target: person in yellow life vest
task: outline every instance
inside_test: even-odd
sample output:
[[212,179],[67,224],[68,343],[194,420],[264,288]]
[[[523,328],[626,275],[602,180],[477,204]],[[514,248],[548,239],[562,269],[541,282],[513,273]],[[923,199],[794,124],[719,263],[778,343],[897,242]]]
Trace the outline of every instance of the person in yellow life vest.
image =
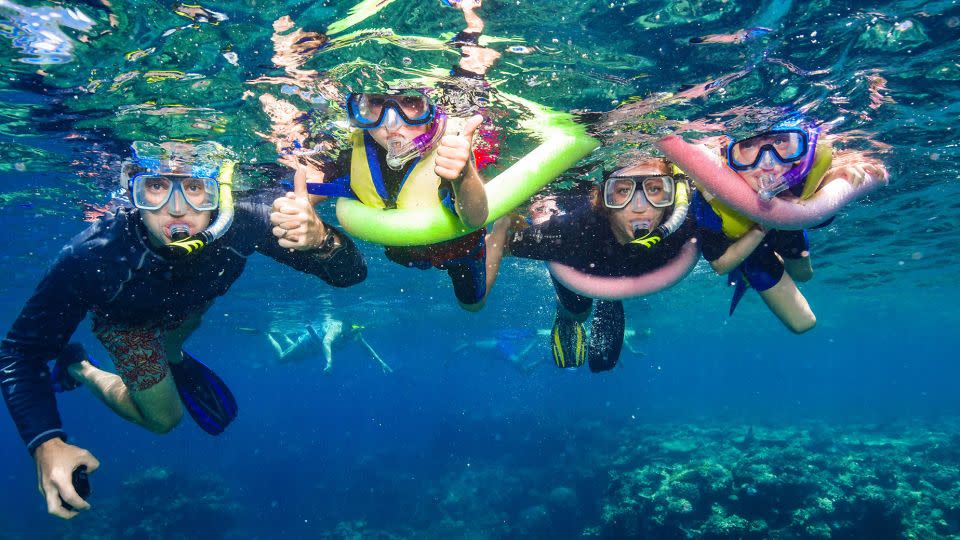
[[[326,163],[322,171],[324,184],[311,184],[312,194],[354,197],[367,206],[385,209],[412,209],[444,206],[470,228],[482,227],[487,219],[488,209],[484,183],[473,158],[473,137],[484,118],[478,114],[465,120],[449,118],[432,100],[425,89],[407,89],[373,93],[355,93],[347,96],[346,107],[351,126],[356,128],[351,135],[351,150],[340,155],[336,163]],[[486,253],[484,241],[485,229],[481,228],[461,238],[424,246],[386,247],[386,257],[399,264],[420,269],[437,268],[447,271],[453,285],[455,294],[462,307],[475,312],[483,306],[487,290],[485,265]]]
[[[701,188],[697,192],[692,206],[697,219],[697,238],[704,257],[718,274],[727,274],[729,283],[735,287],[730,309],[731,315],[748,288],[755,288],[770,310],[794,333],[803,333],[815,327],[816,317],[795,282],[809,281],[813,275],[807,230],[769,230],[762,225],[754,222]],[[724,152],[725,163],[756,191],[761,199],[769,200],[775,197],[799,201],[811,198],[823,186],[832,180],[843,178],[855,185],[870,176],[885,177],[886,171],[881,164],[873,162],[862,156],[846,166],[841,166],[834,159],[831,167],[831,150],[828,142],[821,141],[818,149],[819,127],[801,114],[793,114],[774,126],[771,130],[740,140],[730,140]],[[814,228],[823,227],[832,222],[831,218]]]

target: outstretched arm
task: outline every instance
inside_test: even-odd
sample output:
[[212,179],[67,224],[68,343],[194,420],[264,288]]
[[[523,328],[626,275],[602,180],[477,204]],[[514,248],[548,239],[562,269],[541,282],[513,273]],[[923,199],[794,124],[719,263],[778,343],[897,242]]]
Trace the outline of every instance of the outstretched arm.
[[740,265],[763,241],[766,235],[766,231],[760,224],[755,224],[746,234],[730,244],[724,253],[718,258],[710,262],[711,266],[717,274],[723,275],[732,271]]
[[856,188],[871,179],[886,184],[889,179],[889,174],[885,166],[882,162],[859,151],[848,150],[835,152],[831,168],[825,174],[821,183],[821,187],[835,180],[842,179],[847,181]]
[[[264,237],[256,246],[258,251],[300,271],[316,275],[331,285],[338,287],[346,287],[363,281],[368,271],[362,254],[345,234],[322,222],[311,204],[307,194],[305,168],[299,168],[294,180],[295,191],[275,200],[271,209],[261,205],[237,204],[238,208],[257,215],[248,234]],[[259,232],[253,229],[264,227]]]
[[79,512],[68,510],[63,506],[61,498],[79,511],[91,508],[74,490],[71,478],[74,469],[85,464],[89,473],[97,469],[99,462],[87,450],[67,444],[50,379],[47,361],[57,357],[87,311],[89,294],[83,290],[84,276],[95,275],[84,268],[68,248],[64,251],[29,299],[0,346],[0,386],[7,406],[21,437],[36,461],[39,488],[47,503],[49,513],[65,519],[75,517]]

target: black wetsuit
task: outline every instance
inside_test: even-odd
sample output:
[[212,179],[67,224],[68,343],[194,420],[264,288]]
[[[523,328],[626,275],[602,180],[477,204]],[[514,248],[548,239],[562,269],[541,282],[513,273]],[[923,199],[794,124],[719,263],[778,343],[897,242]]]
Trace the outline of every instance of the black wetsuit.
[[367,269],[361,253],[347,236],[335,230],[341,245],[331,252],[289,250],[279,246],[271,231],[269,220],[270,207],[262,202],[237,202],[234,221],[225,235],[188,260],[166,260],[151,248],[138,210],[123,209],[108,215],[71,240],[63,249],[22,310],[0,347],[0,384],[4,398],[21,436],[31,452],[44,441],[57,437],[65,439],[46,362],[57,357],[88,312],[92,313],[97,323],[134,326],[148,324],[178,324],[191,315],[201,312],[217,297],[223,295],[242,273],[248,256],[257,251],[297,270],[317,276],[335,287],[346,287],[365,280]]
[[[555,216],[544,223],[514,232],[508,243],[507,249],[513,256],[561,263],[582,272],[605,277],[636,276],[660,268],[678,255],[682,247],[695,233],[694,221],[689,217],[678,230],[651,248],[631,244],[621,245],[614,235],[607,217],[586,204],[566,214]],[[600,301],[594,314],[590,353],[590,367],[595,371],[610,369],[615,365],[622,343],[624,326],[622,301]],[[570,313],[582,315],[592,308],[593,299],[574,293],[551,277],[560,304]]]

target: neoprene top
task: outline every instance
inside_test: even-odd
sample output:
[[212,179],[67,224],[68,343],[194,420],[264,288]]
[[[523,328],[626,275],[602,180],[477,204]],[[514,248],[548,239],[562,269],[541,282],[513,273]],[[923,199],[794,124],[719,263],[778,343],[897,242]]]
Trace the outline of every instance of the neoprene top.
[[152,249],[138,209],[122,209],[103,218],[75,237],[63,249],[24,307],[0,346],[0,388],[20,435],[31,453],[42,443],[54,437],[65,438],[46,362],[57,357],[88,312],[113,324],[136,326],[147,324],[178,324],[226,292],[242,273],[248,256],[257,251],[299,271],[315,275],[334,287],[346,287],[365,280],[367,269],[362,254],[345,234],[327,225],[336,234],[341,245],[331,253],[289,250],[279,246],[269,224],[270,206],[259,201],[236,202],[234,221],[226,234],[189,260],[167,260]]
[[621,245],[616,239],[606,216],[586,204],[566,214],[554,216],[545,222],[513,233],[508,241],[508,251],[516,257],[559,262],[585,273],[602,276],[635,276],[660,267],[676,256],[685,242],[693,236],[695,227],[690,215],[677,231],[652,248],[631,244]]

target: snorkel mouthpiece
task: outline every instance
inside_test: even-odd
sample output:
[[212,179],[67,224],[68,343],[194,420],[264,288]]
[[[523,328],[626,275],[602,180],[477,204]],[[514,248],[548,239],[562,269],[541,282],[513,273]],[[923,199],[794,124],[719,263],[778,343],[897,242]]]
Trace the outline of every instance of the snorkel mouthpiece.
[[816,146],[820,130],[817,126],[808,130],[809,144],[807,152],[800,164],[792,168],[779,178],[772,175],[762,175],[760,178],[760,189],[758,193],[760,199],[764,201],[769,201],[780,193],[803,183],[812,168],[816,152]]
[[386,161],[389,168],[395,171],[400,169],[407,160],[403,159],[403,154],[405,154],[405,146],[402,140],[397,138],[388,141]]
[[189,227],[181,224],[177,224],[170,227],[170,233],[172,241],[178,241],[186,239],[190,236]]
[[631,223],[635,240],[641,239],[645,237],[650,234],[651,230],[649,221],[636,221]]
[[[434,120],[426,132],[416,137],[408,143],[404,143],[400,138],[388,141],[386,162],[389,168],[395,171],[400,169],[411,160],[417,157],[421,157],[431,150],[445,130],[447,117],[441,109],[437,108]],[[387,113],[393,113],[392,109]]]

